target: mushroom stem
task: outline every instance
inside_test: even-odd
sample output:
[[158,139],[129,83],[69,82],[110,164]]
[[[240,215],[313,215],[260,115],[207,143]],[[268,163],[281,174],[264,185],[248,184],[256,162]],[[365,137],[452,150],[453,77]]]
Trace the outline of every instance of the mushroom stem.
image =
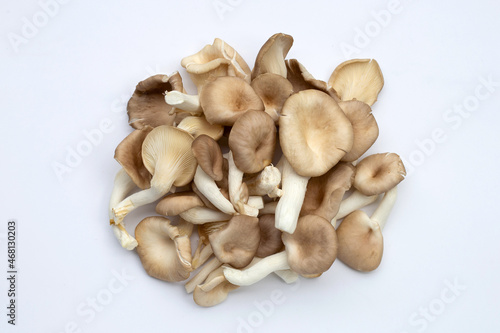
[[351,213],[356,210],[358,210],[376,201],[379,195],[367,196],[363,194],[356,189],[349,197],[341,201],[338,213],[337,214],[332,221],[337,220],[343,218]]
[[203,111],[200,105],[199,99],[199,95],[189,95],[175,90],[166,93],[165,98],[166,103],[174,107],[170,112],[172,115],[177,109],[188,112],[193,115],[199,116],[203,114]]
[[[194,256],[192,260],[192,265],[193,269],[196,269],[204,264],[210,257],[213,253],[213,251],[210,243],[202,248],[201,251],[197,251]],[[202,244],[202,240],[199,240],[200,244]]]
[[181,218],[188,222],[195,224],[202,224],[210,222],[228,221],[231,219],[231,215],[230,215],[204,207],[195,207],[179,214]]
[[246,181],[250,195],[267,195],[272,198],[281,197],[283,192],[282,190],[278,188],[281,181],[281,175],[280,171],[275,166],[269,165],[262,170],[258,175]]
[[279,270],[274,272],[275,274],[281,278],[284,282],[288,284],[296,282],[298,280],[299,276],[298,274],[290,269],[285,269],[287,270]]
[[199,285],[200,289],[205,292],[208,292],[212,290],[219,285],[224,282],[227,281],[224,275],[223,274],[222,267],[219,267],[216,271],[216,276],[211,279],[211,280]]
[[395,187],[385,193],[385,194],[379,205],[371,217],[371,220],[377,222],[382,231],[387,221],[389,215],[395,203],[397,196],[397,185]]
[[264,208],[264,202],[262,197],[260,196],[250,196],[247,203],[248,205],[249,206],[259,210]]
[[195,275],[193,277],[190,281],[186,283],[185,288],[185,289],[187,293],[192,293],[196,287],[197,286],[203,283],[209,274],[216,269],[222,265],[222,263],[216,258],[214,258],[210,261]]
[[264,258],[249,268],[244,270],[240,270],[229,267],[224,267],[224,275],[229,282],[235,285],[246,286],[253,284],[261,280],[271,273],[278,271],[289,269],[290,267],[287,260],[287,255],[285,251],[283,251]]
[[229,214],[235,214],[236,212],[231,202],[225,198],[216,184],[215,180],[205,173],[202,168],[198,164],[194,178],[194,182],[198,190],[218,209],[224,213]]
[[241,214],[251,216],[258,216],[258,209],[255,208],[248,205],[243,201],[244,197],[243,193],[245,192],[242,185],[243,183],[242,181],[244,173],[235,165],[233,155],[230,150],[227,156],[228,162],[228,185],[229,195],[231,202],[236,210]]
[[284,156],[282,158],[283,162],[282,183],[283,194],[278,203],[276,209],[276,215],[275,224],[276,228],[288,233],[292,234],[295,230],[300,211],[304,200],[308,182],[311,177],[305,177],[298,175]]

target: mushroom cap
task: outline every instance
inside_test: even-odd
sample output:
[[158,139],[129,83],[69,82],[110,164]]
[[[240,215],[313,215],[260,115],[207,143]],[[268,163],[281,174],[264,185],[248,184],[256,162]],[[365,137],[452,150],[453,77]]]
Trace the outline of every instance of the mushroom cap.
[[282,241],[281,236],[282,232],[275,227],[275,214],[267,214],[259,217],[260,238],[260,242],[255,256],[260,258],[264,258],[273,254],[277,253],[281,251],[284,245]]
[[136,129],[140,129],[146,126],[156,127],[162,125],[173,125],[175,118],[175,114],[169,114],[172,108],[171,106],[165,103],[164,96],[165,91],[184,91],[181,75],[177,72],[170,76],[161,74],[152,76],[138,83],[134,92],[127,105],[127,111],[129,118],[129,125]]
[[287,98],[294,92],[292,85],[288,80],[277,74],[269,73],[258,75],[251,83],[251,85],[254,90],[261,99],[265,107],[265,112],[270,115],[275,122],[278,122],[280,113],[283,105]]
[[[240,287],[229,283],[224,277],[224,280],[212,289],[209,291],[204,291],[201,286],[196,286],[193,294],[193,298],[196,304],[205,307],[209,307],[217,305],[223,302],[227,297],[229,292]],[[219,267],[208,275],[205,284],[209,283],[213,280],[224,276],[223,273],[223,268]]]
[[337,67],[329,78],[328,85],[335,90],[342,101],[346,101],[356,99],[365,103],[371,106],[375,103],[384,84],[383,76],[380,68],[376,60],[372,59],[354,59],[343,62]]
[[182,281],[188,278],[192,269],[191,264],[192,258],[190,240],[187,235],[181,235],[178,228],[172,225],[169,220],[163,217],[154,216],[143,219],[137,226],[135,230],[135,236],[138,243],[137,250],[142,264],[148,274],[153,277],[162,280],[172,282]]
[[282,33],[277,33],[270,37],[264,44],[259,51],[258,55],[257,55],[254,67],[252,71],[252,80],[261,74],[268,73],[272,73],[280,75],[286,78],[286,68],[284,60],[290,49],[293,43],[293,37]]
[[204,205],[203,201],[193,192],[182,192],[178,193],[169,194],[159,201],[156,207],[156,213],[167,216],[176,216],[194,207],[203,207]]
[[300,215],[307,215],[314,214],[320,216],[329,221],[333,219],[337,213],[341,202],[345,192],[349,190],[354,180],[355,168],[352,164],[340,162],[325,174],[319,177],[311,177],[307,185],[307,189],[301,211]]
[[337,238],[335,230],[331,223],[320,216],[314,215],[308,215],[299,218],[296,229],[293,234],[283,233],[282,238],[287,254],[288,262],[292,270],[305,277],[317,277],[330,268],[336,258],[337,252]]
[[[193,141],[193,137],[185,131],[171,126],[158,126],[151,131],[146,137],[142,146],[142,156],[144,164],[148,171],[153,175],[152,184],[153,186],[153,179],[158,182],[157,186],[161,186],[163,175],[170,176],[175,172],[174,186],[184,186],[188,184],[192,181],[197,165],[196,160],[191,150],[191,145]],[[159,175],[154,174],[159,173]]]
[[378,137],[379,129],[376,121],[372,113],[372,111],[369,105],[363,102],[355,100],[349,101],[342,101],[338,104],[344,112],[351,123],[353,128],[354,138],[352,149],[340,160],[349,162],[357,160],[359,158],[371,147]]
[[209,240],[215,255],[219,261],[230,265],[236,268],[241,268],[246,266],[251,262],[254,257],[260,242],[259,218],[243,215],[234,215],[225,227],[209,235]]
[[206,135],[202,134],[195,139],[192,144],[191,148],[193,154],[202,170],[213,179],[216,181],[221,181],[224,175],[223,172],[223,158],[222,153],[220,147],[215,140],[210,137]]
[[251,110],[240,116],[233,126],[230,133],[228,141],[229,147],[233,154],[235,164],[239,169],[245,173],[256,173],[261,171],[272,162],[273,157],[276,145],[276,126],[271,116],[264,112]]
[[249,83],[251,74],[250,68],[241,56],[228,44],[216,37],[212,45],[207,45],[197,53],[182,59],[181,64],[186,70],[197,87],[199,92],[204,87],[205,83],[211,79],[221,76],[235,76],[243,79]]
[[335,100],[325,93],[317,90],[310,89],[301,91],[289,97],[284,104],[279,122],[280,129],[279,134],[280,143],[283,153],[297,174],[304,177],[316,177],[324,174],[330,169],[351,149],[353,141],[353,129],[348,119]]
[[379,225],[374,221],[372,221],[368,215],[362,211],[358,210],[350,214],[345,218],[337,229],[338,245],[338,259],[348,266],[356,270],[366,272],[371,271],[377,268],[382,260],[383,250],[383,236]]
[[237,119],[248,110],[264,110],[264,105],[259,97],[248,83],[242,79],[235,77],[220,77],[206,84],[200,95],[200,104],[204,112],[205,117],[209,123],[230,126],[232,126]]
[[285,61],[287,69],[287,78],[291,83],[293,87],[294,92],[298,92],[304,90],[310,89],[314,89],[322,91],[328,94],[338,102],[340,101],[339,97],[333,88],[329,87],[325,81],[315,79],[300,62],[296,59],[289,59]]
[[179,123],[177,127],[186,131],[192,135],[195,139],[202,134],[207,135],[217,141],[222,137],[224,130],[224,126],[209,123],[204,116],[199,117],[195,116],[190,116],[185,118]]
[[400,157],[394,153],[381,153],[368,156],[359,162],[356,167],[356,173],[353,186],[366,196],[377,195],[388,191],[393,188],[405,178],[406,172],[404,165]]
[[142,145],[145,138],[153,129],[151,126],[146,126],[139,130],[135,130],[126,137],[116,148],[114,157],[137,186],[142,189],[146,189],[150,187],[151,175],[145,166],[142,159]]

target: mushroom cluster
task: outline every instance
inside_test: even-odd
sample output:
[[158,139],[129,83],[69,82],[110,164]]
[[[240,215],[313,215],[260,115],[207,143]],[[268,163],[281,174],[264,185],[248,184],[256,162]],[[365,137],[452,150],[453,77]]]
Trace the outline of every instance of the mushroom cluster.
[[[269,38],[259,51],[252,71],[235,49],[218,38],[195,54],[182,59],[181,64],[197,88],[197,95],[186,94],[179,72],[169,75],[158,74],[139,82],[127,106],[129,124],[135,129],[116,147],[115,158],[123,168],[116,175],[109,205],[110,224],[120,244],[128,250],[136,249],[145,270],[151,277],[176,283],[193,277],[184,286],[199,306],[213,306],[225,300],[230,291],[255,283],[273,273],[289,284],[299,277],[315,278],[327,271],[337,258],[353,269],[366,272],[376,269],[381,261],[383,250],[382,230],[396,199],[396,186],[407,174],[398,154],[386,153],[363,156],[380,134],[371,107],[377,99],[384,82],[378,63],[372,59],[353,59],[340,64],[327,81],[315,79],[298,60],[286,58],[293,43],[291,36],[279,32]],[[145,217],[135,228],[135,238],[124,227],[125,216],[136,208],[156,201],[156,216]],[[376,201],[383,196],[373,214],[369,216],[360,209]],[[197,246],[190,244],[197,233]]]

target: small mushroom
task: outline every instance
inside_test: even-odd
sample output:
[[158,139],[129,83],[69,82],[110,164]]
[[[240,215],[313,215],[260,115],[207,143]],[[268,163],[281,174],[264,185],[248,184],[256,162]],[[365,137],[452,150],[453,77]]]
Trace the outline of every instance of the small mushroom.
[[156,213],[167,216],[176,216],[192,208],[197,207],[204,207],[203,201],[193,192],[181,192],[177,193],[170,194],[165,197],[157,204],[156,209]]
[[259,110],[263,111],[265,108],[260,98],[249,84],[245,80],[235,77],[218,77],[218,78],[206,84],[200,94],[200,103],[208,123],[228,126],[232,126],[241,115],[250,110]]
[[292,84],[285,78],[277,74],[269,73],[258,75],[251,83],[251,85],[254,90],[261,99],[264,105],[266,113],[271,116],[275,123],[278,123],[282,107],[287,98],[294,92]]
[[227,297],[229,292],[240,287],[232,284],[227,281],[224,276],[222,266],[209,274],[204,284],[196,286],[194,290],[193,297],[195,303],[201,306],[205,307],[209,307],[217,305],[223,302]]
[[386,223],[391,210],[396,200],[397,194],[397,188],[395,187],[384,194],[384,197],[379,205],[371,217],[361,210],[357,210],[350,214],[345,218],[337,229],[337,233],[339,246],[338,251],[338,259],[353,269],[365,272],[371,271],[377,268],[380,264],[383,253],[383,240],[382,231]]
[[353,59],[341,63],[333,72],[328,81],[328,85],[334,89],[342,101],[347,101],[355,99],[363,102],[371,106],[375,103],[384,84],[383,76],[377,61],[373,59]]
[[261,48],[258,53],[252,73],[252,80],[258,76],[265,73],[272,73],[280,75],[285,78],[287,76],[286,72],[285,59],[293,43],[293,37],[282,33],[277,33],[270,37]]
[[186,131],[192,135],[195,139],[201,135],[206,135],[212,138],[217,141],[222,137],[224,131],[224,127],[220,125],[213,125],[209,123],[204,116],[197,117],[193,116],[190,116],[183,119],[177,126],[177,128],[182,129]]
[[173,125],[176,116],[171,114],[172,107],[164,102],[164,92],[174,90],[182,92],[183,88],[182,78],[177,71],[170,76],[161,74],[152,76],[138,83],[134,92],[127,105],[127,111],[129,118],[129,125],[136,129],[140,129],[146,126],[156,127],[162,125]]
[[188,278],[192,270],[191,265],[191,248],[189,236],[181,234],[176,226],[171,225],[170,220],[156,216],[143,219],[136,227],[135,233],[138,244],[137,249],[141,262],[147,273],[151,276],[158,279],[171,282],[175,282],[182,281]]
[[275,216],[270,214],[266,215],[259,216],[260,239],[260,243],[255,255],[256,257],[263,258],[272,255],[281,251],[284,245],[283,244],[281,237],[282,232],[275,227]]
[[394,153],[382,153],[371,155],[365,158],[356,165],[356,173],[353,186],[364,194],[369,196],[383,193],[394,187],[404,179],[406,175],[406,171],[403,163],[400,157]]

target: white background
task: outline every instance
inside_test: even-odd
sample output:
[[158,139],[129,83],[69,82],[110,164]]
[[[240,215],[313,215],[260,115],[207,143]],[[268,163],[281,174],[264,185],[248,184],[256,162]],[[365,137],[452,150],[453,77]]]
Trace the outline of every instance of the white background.
[[[497,1],[402,1],[382,27],[373,16],[389,7],[389,1],[267,1],[233,0],[187,2],[159,1],[72,1],[60,5],[55,15],[44,22],[38,1],[4,1],[1,10],[0,108],[2,113],[1,146],[0,271],[6,272],[6,222],[13,218],[18,220],[18,315],[16,327],[6,324],[7,280],[0,273],[0,332],[237,332],[242,322],[254,326],[240,327],[240,332],[425,332],[500,332],[500,241],[500,223],[498,219],[500,90],[500,47],[498,41],[500,5]],[[120,248],[108,225],[107,207],[114,176],[120,165],[112,159],[116,145],[131,131],[124,116],[125,104],[137,83],[152,74],[180,71],[187,83],[189,79],[179,65],[182,57],[193,54],[218,36],[234,47],[251,66],[260,47],[275,32],[289,33],[296,39],[288,57],[299,59],[316,78],[327,80],[336,65],[349,58],[376,58],[382,69],[386,83],[373,110],[380,128],[380,137],[370,152],[398,152],[407,162],[409,175],[400,187],[398,201],[384,231],[385,249],[381,267],[369,274],[356,273],[338,261],[318,279],[303,280],[295,289],[272,276],[254,286],[238,289],[221,305],[208,309],[198,307],[180,284],[170,284],[148,277],[135,253]],[[102,121],[111,121],[112,129],[82,160],[59,180],[52,166],[55,162],[65,164],[69,149],[75,149],[85,139],[84,132],[96,129]],[[116,274],[124,271],[129,278],[111,300],[92,314],[88,301],[106,293]],[[142,218],[154,213],[154,204],[134,211],[125,221],[130,232]],[[273,290],[281,292],[281,303],[260,311],[257,304],[269,304]],[[490,94],[480,100],[473,96],[487,78],[497,83],[488,91],[484,85],[477,91]],[[23,26],[35,20],[43,26],[23,37]],[[463,118],[449,112],[456,106],[466,108],[473,110]],[[213,4],[232,4],[231,10],[219,14]],[[439,143],[430,143],[434,130],[445,132]],[[367,29],[371,36],[363,42],[357,34]],[[14,35],[26,40],[17,46],[10,42]],[[458,284],[463,288],[452,293],[447,284]],[[348,44],[357,49],[350,54],[341,50]],[[427,320],[420,312],[430,308]]]

